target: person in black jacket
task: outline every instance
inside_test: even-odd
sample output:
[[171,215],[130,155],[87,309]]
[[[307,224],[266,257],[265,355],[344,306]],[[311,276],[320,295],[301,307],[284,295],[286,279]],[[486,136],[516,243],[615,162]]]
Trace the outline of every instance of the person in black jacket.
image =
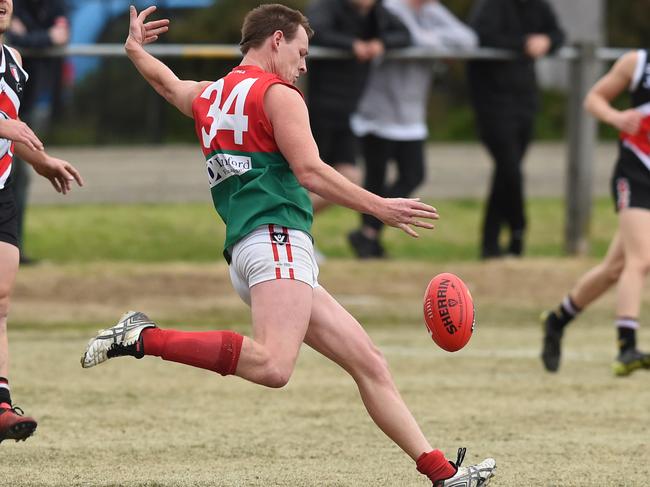
[[[386,49],[410,46],[411,39],[408,29],[383,6],[380,0],[313,0],[307,10],[307,15],[314,30],[312,45],[348,50],[354,57],[347,59],[315,60],[310,62],[308,80],[308,101],[312,130],[320,152],[321,158],[355,183],[361,183],[360,173],[355,164],[358,150],[357,141],[350,128],[350,118],[357,106],[368,77],[371,61],[384,53]],[[329,204],[321,198],[312,197],[315,214]]]
[[564,34],[549,3],[545,0],[477,0],[468,24],[478,33],[480,46],[513,50],[519,55],[516,59],[507,61],[492,60],[488,61],[478,60],[468,63],[468,82],[480,137],[495,162],[491,189],[484,217],[481,253],[482,258],[500,257],[504,252],[499,245],[499,236],[502,224],[506,223],[510,230],[510,243],[505,253],[519,257],[523,252],[523,242],[526,225],[523,188],[522,161],[533,135],[534,118],[538,110],[538,93],[534,60],[560,48],[564,41]]
[[[14,14],[8,35],[8,41],[17,48],[43,48],[67,45],[70,36],[65,0],[22,0],[15,3]],[[21,108],[22,119],[41,133],[47,132],[52,115],[59,111],[63,62],[62,58],[49,58],[24,56],[25,69],[30,73],[30,79],[25,88],[24,98]],[[23,241],[24,215],[28,197],[29,177],[29,169],[21,159],[15,157],[12,175],[14,192],[18,217],[18,235],[20,251],[20,263],[24,265],[35,262],[25,255]],[[37,110],[37,102],[42,99],[48,101],[47,110]]]

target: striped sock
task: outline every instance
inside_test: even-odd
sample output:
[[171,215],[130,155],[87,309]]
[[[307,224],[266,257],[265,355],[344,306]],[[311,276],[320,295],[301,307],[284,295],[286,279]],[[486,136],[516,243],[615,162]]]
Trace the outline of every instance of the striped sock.
[[554,329],[560,332],[565,328],[567,324],[571,322],[582,310],[577,306],[568,294],[562,301],[557,310],[552,313],[553,314],[551,322]]
[[0,403],[6,403],[11,405],[11,400],[9,384],[8,379],[4,377],[0,377]]
[[616,323],[618,339],[619,351],[623,352],[627,350],[636,348],[636,331],[639,327],[638,319],[627,317],[617,317]]

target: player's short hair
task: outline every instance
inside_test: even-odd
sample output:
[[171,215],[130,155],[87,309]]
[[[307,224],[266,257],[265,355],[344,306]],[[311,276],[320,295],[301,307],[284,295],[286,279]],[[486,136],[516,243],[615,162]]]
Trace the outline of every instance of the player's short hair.
[[313,37],[313,31],[309,24],[308,20],[301,12],[279,4],[264,4],[248,12],[244,20],[242,28],[242,38],[239,44],[241,53],[246,54],[250,48],[256,48],[261,46],[265,40],[278,30],[282,31],[287,40],[290,41],[294,39],[300,26],[304,28],[309,38]]

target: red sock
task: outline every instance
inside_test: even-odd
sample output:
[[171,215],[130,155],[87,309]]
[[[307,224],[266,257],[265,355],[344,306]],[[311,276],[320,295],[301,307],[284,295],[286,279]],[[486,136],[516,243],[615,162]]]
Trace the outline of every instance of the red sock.
[[441,451],[436,449],[428,453],[423,453],[417,460],[416,467],[419,472],[425,475],[433,482],[447,479],[452,477],[456,472],[456,470],[445,457]]
[[172,330],[165,330],[158,328],[148,328],[142,331],[142,336],[145,355],[158,356],[165,360],[172,361],[217,372],[224,376],[234,374],[236,370],[243,341],[243,336],[231,331],[188,332]]

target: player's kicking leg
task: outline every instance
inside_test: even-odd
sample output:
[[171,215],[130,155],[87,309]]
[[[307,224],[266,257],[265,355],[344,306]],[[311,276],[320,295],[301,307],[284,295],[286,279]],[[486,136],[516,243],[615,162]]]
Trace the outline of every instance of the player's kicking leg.
[[89,368],[115,357],[126,356],[141,358],[146,355],[157,356],[167,360],[206,369],[225,375],[233,374],[258,384],[276,388],[284,386],[291,376],[309,321],[312,299],[312,287],[297,280],[282,279],[263,282],[252,287],[250,291],[253,322],[253,338],[245,337],[229,330],[196,332],[161,329],[143,313],[133,311],[125,314],[116,325],[100,332],[90,340],[81,359],[82,367]]
[[494,459],[487,459],[477,465],[469,467],[460,467],[464,454],[464,450],[459,451],[457,462],[449,462],[440,450],[433,450],[398,392],[383,355],[375,346],[365,331],[355,319],[332,297],[320,286],[314,290],[314,300],[309,328],[305,337],[305,343],[340,365],[351,375],[357,384],[366,409],[379,428],[415,461],[418,471],[427,476],[436,487],[487,486],[494,473],[496,466]]

